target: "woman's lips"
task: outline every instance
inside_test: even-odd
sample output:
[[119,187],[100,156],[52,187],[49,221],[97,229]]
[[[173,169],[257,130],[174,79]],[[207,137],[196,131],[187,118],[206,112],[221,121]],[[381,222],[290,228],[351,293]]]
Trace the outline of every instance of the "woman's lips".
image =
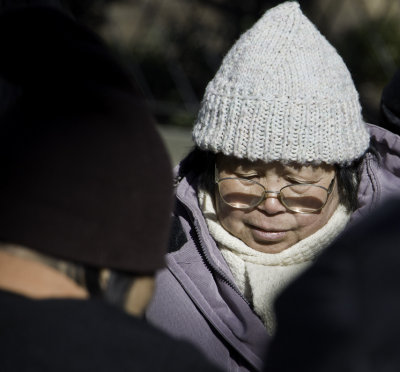
[[277,230],[269,229],[267,230],[254,226],[251,225],[249,226],[252,232],[253,236],[256,240],[267,241],[278,241],[284,239],[288,231],[289,230]]

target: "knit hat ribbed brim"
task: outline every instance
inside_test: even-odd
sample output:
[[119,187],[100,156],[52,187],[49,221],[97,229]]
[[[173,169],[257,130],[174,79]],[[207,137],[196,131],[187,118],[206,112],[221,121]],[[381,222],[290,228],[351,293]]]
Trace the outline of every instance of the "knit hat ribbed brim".
[[369,134],[361,116],[361,109],[357,92],[349,72],[338,53],[303,14],[297,2],[286,2],[266,12],[262,18],[236,42],[224,59],[219,70],[207,87],[193,132],[193,141],[202,149],[251,160],[307,163],[347,164],[363,155],[369,145]]

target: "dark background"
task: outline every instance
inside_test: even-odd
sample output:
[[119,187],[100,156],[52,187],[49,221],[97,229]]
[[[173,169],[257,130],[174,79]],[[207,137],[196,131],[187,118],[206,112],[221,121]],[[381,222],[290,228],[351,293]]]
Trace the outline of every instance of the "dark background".
[[[122,58],[127,67],[131,70],[141,87],[160,125],[191,127],[206,85],[216,72],[223,57],[241,33],[247,29],[269,8],[283,1],[236,0],[69,0],[70,7],[77,17],[101,35]],[[369,122],[379,123],[379,102],[382,89],[400,65],[400,1],[394,0],[299,0],[303,11],[337,49],[349,67],[360,94],[364,117]]]

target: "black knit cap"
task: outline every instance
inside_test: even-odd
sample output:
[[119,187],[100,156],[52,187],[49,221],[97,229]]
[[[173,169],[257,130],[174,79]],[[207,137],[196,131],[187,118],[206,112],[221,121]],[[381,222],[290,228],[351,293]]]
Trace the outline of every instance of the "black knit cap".
[[68,15],[55,8],[34,5],[35,1],[29,1],[29,7],[0,11],[0,167],[1,171],[0,194],[0,240],[26,246],[43,253],[97,267],[105,267],[137,273],[152,272],[162,266],[168,237],[170,208],[172,203],[172,187],[171,166],[164,146],[130,76],[116,61],[99,38]]
[[382,126],[396,134],[400,134],[400,69],[398,69],[389,82],[385,87],[382,93],[381,101],[380,105],[382,121],[381,124]]
[[400,232],[399,228],[400,212],[400,199],[398,194],[385,201],[368,216],[351,225],[332,245],[325,250],[315,263],[279,296],[276,303],[277,322],[278,326],[274,339],[269,346],[264,371],[273,372],[373,372],[400,372],[400,324],[399,320],[400,308]]

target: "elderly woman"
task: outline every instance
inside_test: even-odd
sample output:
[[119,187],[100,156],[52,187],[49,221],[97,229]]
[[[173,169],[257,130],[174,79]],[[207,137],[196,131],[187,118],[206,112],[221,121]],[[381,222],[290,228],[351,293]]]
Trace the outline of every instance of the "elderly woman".
[[183,160],[177,170],[176,183],[176,204],[167,269],[158,275],[156,295],[146,316],[151,322],[174,335],[191,341],[204,351],[209,358],[228,371],[260,370],[266,346],[276,326],[272,302],[286,285],[309,266],[322,250],[338,236],[349,222],[372,207],[386,194],[400,187],[400,142],[398,137],[378,127],[368,126],[363,122],[357,93],[349,72],[337,52],[302,13],[297,2],[286,2],[270,10],[236,42],[225,58],[218,72],[207,88],[193,133],[196,148]]

